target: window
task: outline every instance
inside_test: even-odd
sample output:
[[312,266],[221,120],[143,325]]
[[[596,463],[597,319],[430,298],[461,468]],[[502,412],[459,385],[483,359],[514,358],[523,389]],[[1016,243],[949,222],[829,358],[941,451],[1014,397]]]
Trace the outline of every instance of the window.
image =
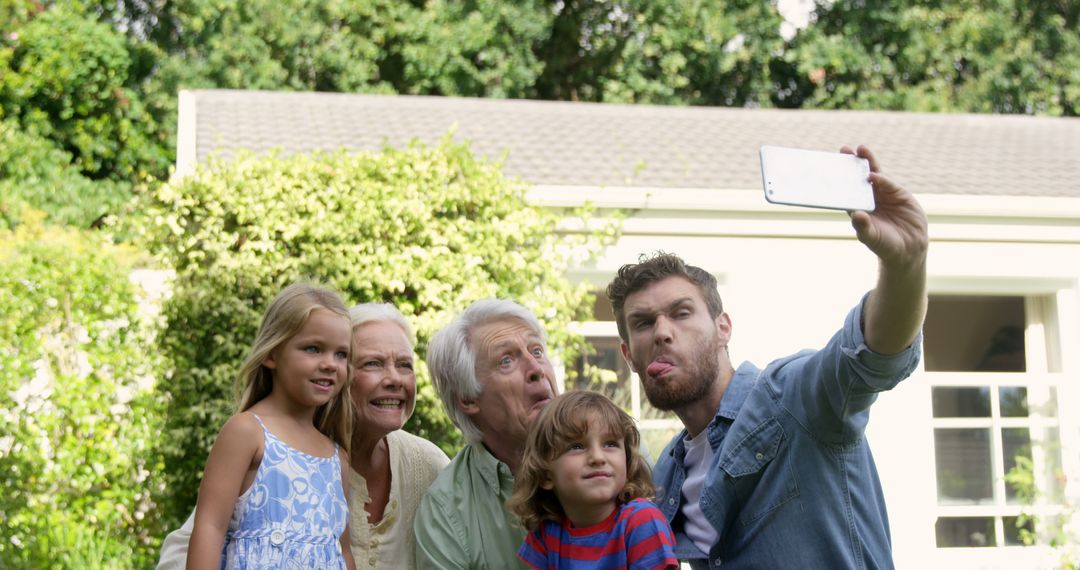
[[[924,332],[925,368],[930,381],[937,502],[936,541],[938,548],[1020,546],[1022,531],[1039,534],[1039,522],[1048,523],[1062,510],[1064,479],[1060,455],[1058,393],[1062,378],[1053,348],[1052,299],[1044,297],[931,295]],[[1024,513],[1036,513],[1034,521]]]
[[596,302],[593,310],[594,320],[579,324],[593,352],[583,358],[578,358],[574,364],[572,378],[568,379],[568,389],[590,389],[604,393],[637,420],[643,441],[653,461],[672,438],[683,428],[675,413],[657,410],[648,403],[636,374],[632,373],[621,352],[621,343],[611,307],[605,295],[601,292],[596,294]]

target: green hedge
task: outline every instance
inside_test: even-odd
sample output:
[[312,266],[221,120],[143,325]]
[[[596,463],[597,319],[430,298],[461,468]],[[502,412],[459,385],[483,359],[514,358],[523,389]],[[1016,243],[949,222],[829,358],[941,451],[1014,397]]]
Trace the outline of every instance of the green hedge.
[[137,296],[139,288],[130,281],[132,253],[109,244],[99,233],[42,226],[42,213],[30,210],[15,231],[0,230],[0,489],[0,568],[86,568],[150,566],[155,559],[161,529],[151,496],[160,490],[160,462],[155,443],[161,428],[161,401],[153,390],[160,368],[153,348],[152,322],[138,313]]
[[[584,286],[573,286],[565,280],[566,246],[597,242],[556,232],[557,215],[525,203],[524,186],[503,176],[499,165],[476,160],[466,145],[445,141],[434,149],[415,144],[407,148],[353,156],[344,152],[286,157],[240,157],[232,161],[214,161],[187,178],[159,188],[142,207],[141,231],[151,248],[177,271],[171,300],[164,306],[168,325],[162,336],[163,354],[171,361],[172,377],[162,384],[169,400],[166,426],[162,438],[167,491],[161,499],[166,517],[177,524],[193,506],[206,455],[219,428],[233,410],[233,377],[252,339],[262,310],[279,289],[296,279],[312,279],[342,290],[347,302],[387,301],[396,304],[418,329],[418,352],[422,356],[432,333],[473,300],[491,295],[518,299],[547,321],[553,346],[569,355],[582,348],[582,339],[568,333],[568,322],[585,317],[591,302]],[[419,366],[417,410],[407,428],[453,453],[461,443],[457,432],[444,415],[425,368]]]

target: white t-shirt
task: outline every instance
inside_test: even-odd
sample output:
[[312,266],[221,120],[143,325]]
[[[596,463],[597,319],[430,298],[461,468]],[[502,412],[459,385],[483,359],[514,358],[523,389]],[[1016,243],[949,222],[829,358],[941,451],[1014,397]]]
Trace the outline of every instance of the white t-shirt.
[[712,546],[718,541],[718,533],[705,517],[700,506],[700,500],[709,466],[712,462],[714,453],[708,441],[707,434],[703,432],[693,439],[688,434],[684,439],[686,450],[684,462],[687,473],[682,489],[684,500],[680,509],[684,517],[684,531],[700,550],[707,554]]

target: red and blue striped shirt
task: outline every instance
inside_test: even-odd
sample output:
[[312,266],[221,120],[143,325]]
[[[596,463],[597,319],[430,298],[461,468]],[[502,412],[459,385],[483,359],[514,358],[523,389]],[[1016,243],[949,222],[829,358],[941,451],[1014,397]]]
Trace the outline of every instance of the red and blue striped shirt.
[[620,506],[603,522],[589,527],[573,528],[565,517],[561,523],[545,521],[540,528],[530,533],[517,553],[520,559],[537,570],[584,568],[610,570],[663,570],[678,567],[678,561],[674,554],[675,541],[670,527],[661,511],[649,500],[635,499]]

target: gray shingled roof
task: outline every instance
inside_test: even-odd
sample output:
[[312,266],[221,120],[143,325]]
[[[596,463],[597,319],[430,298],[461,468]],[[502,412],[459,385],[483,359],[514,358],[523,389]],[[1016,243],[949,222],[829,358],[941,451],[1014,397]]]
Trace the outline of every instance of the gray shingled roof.
[[239,147],[260,152],[279,147],[287,153],[341,147],[360,150],[402,145],[416,137],[431,144],[456,127],[456,138],[471,141],[474,151],[495,158],[508,151],[504,172],[541,185],[741,189],[761,188],[757,150],[762,143],[833,151],[843,144],[865,143],[877,153],[887,172],[916,192],[1080,197],[1080,119],[990,115],[678,107],[511,100],[321,93],[202,90],[182,93],[178,155],[201,161],[213,152],[227,155]]

